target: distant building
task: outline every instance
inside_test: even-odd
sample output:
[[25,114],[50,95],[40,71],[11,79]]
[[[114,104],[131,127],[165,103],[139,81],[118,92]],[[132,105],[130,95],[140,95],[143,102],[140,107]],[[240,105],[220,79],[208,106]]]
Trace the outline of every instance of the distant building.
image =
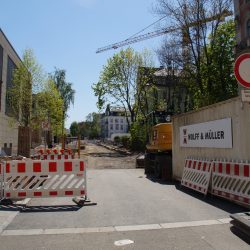
[[108,105],[104,114],[101,115],[100,124],[101,122],[101,137],[103,138],[110,139],[113,134],[121,134],[119,135],[126,134],[128,131],[128,124],[124,108],[120,107],[112,107]]
[[[186,112],[187,96],[188,98],[187,88],[181,84],[181,80],[180,71],[169,68],[157,68],[141,67],[138,72],[137,81],[137,86],[141,85],[141,78],[144,85],[145,90],[147,93],[147,107],[143,107],[147,110],[144,110],[145,113],[149,113],[153,111],[165,111],[173,114],[177,113]],[[146,78],[146,83],[144,82]]]
[[186,111],[187,107],[188,92],[186,87],[182,84],[181,79],[181,71],[179,70],[175,70],[171,68],[162,68],[158,70],[157,70],[154,74],[158,95],[158,99],[164,103],[164,110],[171,113],[175,114],[178,113],[182,113]]
[[12,87],[12,83],[13,71],[21,62],[20,58],[5,35],[0,28],[0,149],[3,149],[6,153],[11,154],[9,153],[15,154],[17,153],[18,141],[18,127],[16,123],[10,118],[11,114],[11,109],[8,100],[8,89]]
[[235,16],[236,23],[237,41],[236,53],[249,52],[250,50],[250,0],[234,0]]

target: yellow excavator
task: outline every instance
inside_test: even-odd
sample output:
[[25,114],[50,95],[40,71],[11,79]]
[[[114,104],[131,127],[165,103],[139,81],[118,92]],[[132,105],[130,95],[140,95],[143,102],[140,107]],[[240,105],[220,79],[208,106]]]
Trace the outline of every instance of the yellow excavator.
[[149,175],[153,174],[156,178],[160,178],[168,181],[172,180],[172,127],[171,118],[172,114],[168,112],[162,111],[152,111],[147,117],[147,124],[149,132],[148,144],[146,146],[146,150],[144,163],[145,167],[145,174]]

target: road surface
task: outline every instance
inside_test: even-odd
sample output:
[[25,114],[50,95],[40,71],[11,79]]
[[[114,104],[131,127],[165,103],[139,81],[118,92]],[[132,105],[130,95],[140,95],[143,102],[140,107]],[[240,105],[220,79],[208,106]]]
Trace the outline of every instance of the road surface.
[[[230,224],[229,214],[244,211],[242,207],[220,199],[210,197],[206,198],[195,192],[180,187],[179,183],[160,183],[156,180],[151,180],[145,177],[143,169],[135,169],[135,155],[131,157],[118,154],[90,143],[82,153],[82,157],[89,162],[87,176],[89,197],[93,202],[97,202],[97,206],[85,206],[81,208],[77,206],[68,198],[31,199],[26,209],[13,206],[1,206],[0,211],[0,249],[20,249],[20,247],[28,249],[150,249],[249,249],[248,243],[233,233]],[[120,246],[116,245],[129,243],[119,240],[131,240],[131,244]]]

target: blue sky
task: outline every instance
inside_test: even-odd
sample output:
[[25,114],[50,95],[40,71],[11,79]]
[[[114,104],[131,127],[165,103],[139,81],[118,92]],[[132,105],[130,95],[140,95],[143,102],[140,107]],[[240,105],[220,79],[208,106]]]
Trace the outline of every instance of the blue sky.
[[[160,18],[152,13],[152,5],[157,1],[149,0],[38,0],[7,0],[1,2],[0,26],[20,56],[26,48],[32,48],[36,56],[37,60],[43,67],[46,72],[52,72],[55,67],[67,70],[67,80],[73,83],[73,87],[76,91],[75,103],[68,112],[69,116],[66,123],[68,128],[72,121],[84,121],[88,113],[97,112],[96,103],[96,99],[91,88],[92,84],[98,81],[100,71],[105,64],[108,58],[119,50],[113,50],[97,54],[95,52],[97,48],[124,40]],[[146,48],[154,50],[158,47],[162,38],[155,38],[132,45],[135,50],[140,51]]]

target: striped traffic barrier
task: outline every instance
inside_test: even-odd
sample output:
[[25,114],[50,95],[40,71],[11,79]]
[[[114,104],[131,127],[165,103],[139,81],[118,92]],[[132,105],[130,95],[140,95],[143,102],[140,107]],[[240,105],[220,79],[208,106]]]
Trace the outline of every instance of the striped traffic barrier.
[[3,171],[4,163],[2,162],[0,162],[0,199],[3,199],[4,195],[3,188]]
[[69,154],[64,154],[66,155],[60,154],[44,154],[40,155],[35,155],[31,156],[31,159],[34,160],[63,160],[74,159],[74,156]]
[[70,159],[74,159],[74,155],[71,149],[64,149],[66,150],[60,149],[62,150],[54,149],[49,149],[45,150],[41,149],[37,152],[37,154],[31,156],[31,159],[34,160],[61,160],[65,159],[66,160]]
[[211,175],[211,161],[195,159],[186,159],[185,162],[185,166],[183,172],[181,183],[181,185],[197,191],[206,195],[208,191],[209,184]]
[[213,161],[212,188],[212,194],[221,197],[225,198],[232,201],[246,205],[250,207],[250,163],[239,163],[223,161]]
[[58,197],[83,196],[87,197],[86,174],[86,169],[84,165],[84,161],[77,159],[71,160],[60,160],[56,161],[46,160],[32,160],[12,161],[4,163],[4,176],[3,180],[4,186],[4,198],[9,199],[25,198]]

